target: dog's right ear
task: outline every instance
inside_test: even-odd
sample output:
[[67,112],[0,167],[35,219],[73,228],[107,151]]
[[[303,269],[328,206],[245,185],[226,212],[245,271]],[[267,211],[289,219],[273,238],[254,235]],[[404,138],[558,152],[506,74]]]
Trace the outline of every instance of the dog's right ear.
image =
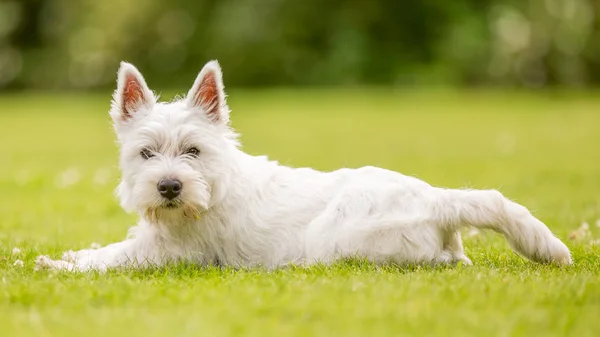
[[126,62],[121,62],[118,72],[117,87],[113,95],[113,99],[111,113],[113,120],[121,122],[129,120],[136,112],[142,108],[152,108],[157,99],[147,85],[142,75],[135,66]]

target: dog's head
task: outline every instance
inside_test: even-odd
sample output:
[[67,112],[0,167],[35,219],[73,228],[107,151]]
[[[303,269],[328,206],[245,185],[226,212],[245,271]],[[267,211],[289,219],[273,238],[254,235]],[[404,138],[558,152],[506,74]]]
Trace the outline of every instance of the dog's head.
[[123,62],[118,72],[117,88],[114,94],[110,112],[120,146],[120,164],[122,179],[117,191],[123,207],[129,211],[138,211],[152,221],[170,217],[198,217],[222,198],[226,188],[225,183],[228,179],[230,158],[237,145],[235,134],[229,127],[229,109],[226,103],[221,69],[217,61],[210,61],[203,67],[186,97],[172,102],[158,102],[157,98],[147,85],[142,75],[133,65]]

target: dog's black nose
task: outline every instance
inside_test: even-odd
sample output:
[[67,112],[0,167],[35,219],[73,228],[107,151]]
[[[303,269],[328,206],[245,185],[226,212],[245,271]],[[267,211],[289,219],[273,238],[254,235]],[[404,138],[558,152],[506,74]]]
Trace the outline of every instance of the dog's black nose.
[[158,184],[158,190],[161,195],[162,196],[170,200],[174,199],[176,197],[180,194],[182,188],[182,184],[179,180],[169,179],[162,179]]

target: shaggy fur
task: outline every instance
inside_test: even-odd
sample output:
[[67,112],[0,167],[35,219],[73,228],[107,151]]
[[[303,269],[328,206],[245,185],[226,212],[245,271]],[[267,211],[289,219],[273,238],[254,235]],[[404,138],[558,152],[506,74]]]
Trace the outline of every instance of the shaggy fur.
[[[496,190],[461,190],[437,188],[415,178],[380,168],[370,167],[321,172],[308,168],[289,168],[261,156],[252,156],[240,150],[236,134],[229,126],[229,109],[226,104],[221,69],[215,60],[205,65],[185,98],[169,103],[159,102],[137,69],[128,63],[122,63],[118,73],[118,83],[110,113],[120,146],[120,166],[123,178],[117,190],[123,208],[140,214],[140,220],[124,241],[98,248],[66,252],[59,261],[43,255],[37,258],[38,267],[73,271],[98,270],[120,267],[140,267],[184,261],[203,266],[212,264],[240,267],[262,266],[270,268],[292,264],[330,263],[340,258],[361,257],[379,263],[417,264],[471,262],[464,254],[459,229],[465,226],[494,230],[504,235],[514,250],[532,260],[543,263],[571,264],[570,250],[524,207],[509,200]],[[177,198],[167,199],[159,191],[163,179],[176,179],[182,184]]]

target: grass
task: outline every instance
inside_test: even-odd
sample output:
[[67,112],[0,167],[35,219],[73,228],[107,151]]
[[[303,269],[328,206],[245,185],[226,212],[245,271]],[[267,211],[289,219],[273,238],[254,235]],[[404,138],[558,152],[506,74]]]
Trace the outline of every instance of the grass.
[[[2,336],[300,336],[307,335],[338,336],[600,336],[600,246],[593,244],[600,231],[595,224],[600,216],[600,95],[561,93],[453,92],[449,91],[401,92],[384,89],[354,90],[242,91],[230,93],[233,124],[241,134],[247,152],[268,155],[284,164],[329,169],[367,165],[381,166],[419,177],[435,185],[450,187],[496,188],[528,207],[572,248],[575,265],[563,268],[533,264],[512,253],[504,240],[492,232],[465,236],[466,251],[476,265],[470,267],[440,268],[376,266],[360,261],[346,261],[327,268],[260,270],[201,269],[182,265],[156,270],[77,274],[34,272],[34,258],[41,253],[57,256],[61,251],[121,240],[136,217],[122,212],[112,192],[118,180],[117,153],[107,111],[109,95],[20,94],[0,96],[0,159],[0,331]],[[583,221],[590,224],[590,236],[566,239]],[[25,263],[22,267],[13,265],[18,258]]]

